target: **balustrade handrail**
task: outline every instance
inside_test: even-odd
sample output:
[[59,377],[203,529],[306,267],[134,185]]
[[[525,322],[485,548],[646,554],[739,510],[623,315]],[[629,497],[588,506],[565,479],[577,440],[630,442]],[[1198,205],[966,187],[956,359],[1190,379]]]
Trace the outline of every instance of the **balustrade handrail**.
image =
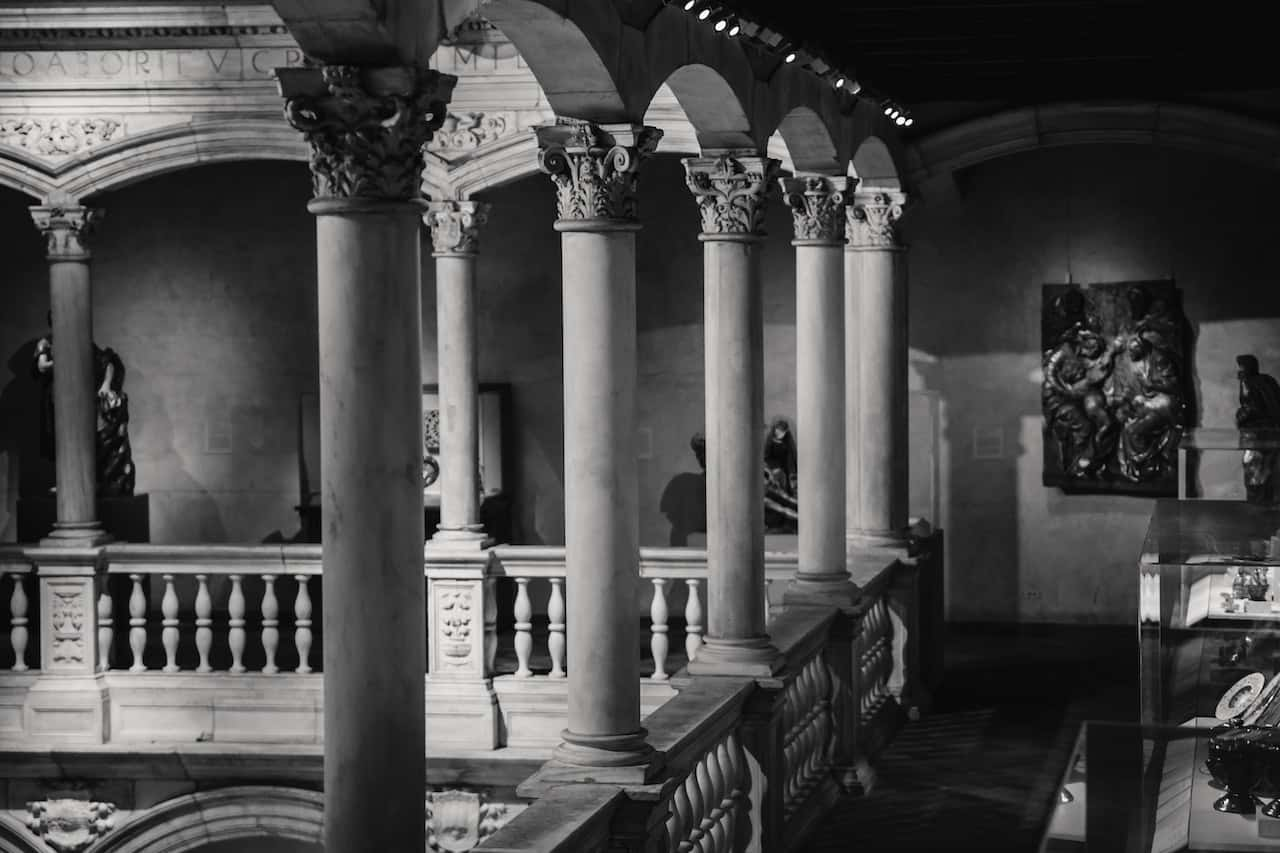
[[118,543],[104,546],[105,569],[109,574],[153,573],[184,574],[248,574],[313,575],[321,573],[322,546],[311,544],[258,544],[248,545],[192,544],[175,545],[169,544]]

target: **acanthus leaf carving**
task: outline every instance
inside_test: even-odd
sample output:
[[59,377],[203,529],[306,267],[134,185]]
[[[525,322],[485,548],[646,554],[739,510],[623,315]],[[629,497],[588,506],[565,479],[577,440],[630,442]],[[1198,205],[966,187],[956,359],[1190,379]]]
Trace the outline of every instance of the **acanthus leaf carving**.
[[27,825],[31,832],[42,839],[46,845],[59,853],[79,853],[106,835],[114,826],[115,805],[111,803],[65,798],[57,798],[27,803],[28,812]]
[[903,212],[906,197],[901,191],[880,189],[867,189],[855,192],[851,203],[847,209],[847,239],[849,246],[857,248],[897,248],[899,244],[896,225]]
[[487,223],[489,204],[467,201],[434,201],[429,203],[424,219],[430,230],[435,254],[474,254],[478,252],[480,229]]
[[314,195],[317,200],[344,199],[403,201],[420,198],[424,148],[443,121],[456,78],[423,68],[367,68],[345,65],[333,65],[316,68],[277,69],[281,92],[285,99],[285,117],[293,127],[303,133],[312,150],[311,166]]
[[556,124],[537,128],[539,146],[538,165],[540,170],[549,175],[556,187],[558,218],[562,220],[609,220],[633,222],[638,218],[636,197],[639,167],[656,149],[663,131],[650,127],[626,128],[606,128],[587,122],[560,121]]
[[784,199],[793,214],[795,240],[841,243],[844,239],[846,194],[850,180],[846,177],[802,174],[780,180]]
[[123,136],[123,123],[116,118],[84,116],[74,117],[46,117],[22,116],[11,118],[0,118],[0,143],[19,148],[46,159],[58,159],[88,151]]
[[49,622],[51,630],[51,652],[54,664],[74,664],[83,663],[85,659],[85,644],[84,627],[88,619],[84,590],[80,588],[61,589],[54,587],[51,591]]
[[777,174],[781,162],[767,157],[722,155],[717,157],[685,159],[686,183],[698,204],[704,234],[732,234],[763,236],[768,187]]
[[447,158],[456,156],[476,149],[507,135],[515,121],[505,113],[473,112],[448,113],[428,145],[428,150]]
[[58,205],[33,206],[30,210],[36,228],[45,236],[47,257],[52,260],[64,259],[71,260],[87,257],[89,253],[88,240],[103,214],[100,210],[71,204]]

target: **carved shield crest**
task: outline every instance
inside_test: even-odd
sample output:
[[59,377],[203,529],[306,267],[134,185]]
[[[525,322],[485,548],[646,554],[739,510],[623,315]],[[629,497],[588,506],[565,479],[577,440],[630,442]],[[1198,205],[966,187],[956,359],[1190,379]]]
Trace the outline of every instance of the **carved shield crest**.
[[49,847],[60,853],[75,853],[86,848],[112,828],[115,805],[108,803],[62,798],[27,803],[29,812],[28,825],[32,832],[42,838]]
[[427,801],[428,813],[428,843],[431,849],[451,853],[464,853],[477,846],[480,841],[481,798],[479,794],[465,791],[449,790],[430,793]]

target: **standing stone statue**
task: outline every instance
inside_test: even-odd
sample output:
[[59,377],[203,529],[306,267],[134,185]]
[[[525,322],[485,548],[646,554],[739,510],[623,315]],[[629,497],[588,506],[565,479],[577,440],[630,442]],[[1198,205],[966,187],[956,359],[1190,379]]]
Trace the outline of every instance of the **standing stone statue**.
[[[133,496],[135,485],[135,473],[128,432],[128,398],[123,389],[125,370],[123,363],[114,350],[100,347],[94,343],[94,370],[97,399],[96,440],[96,490],[101,497]],[[54,362],[52,334],[48,333],[37,342],[32,370],[42,383],[41,451],[45,458],[52,460],[55,454],[53,395],[52,387]]]
[[[1248,354],[1237,356],[1239,388],[1239,407],[1236,413],[1236,422],[1244,442],[1264,437],[1280,439],[1280,385],[1274,377],[1260,372],[1259,362],[1255,356]],[[1275,502],[1276,494],[1275,483],[1277,458],[1280,452],[1274,449],[1244,449],[1242,461],[1248,502],[1268,504]]]

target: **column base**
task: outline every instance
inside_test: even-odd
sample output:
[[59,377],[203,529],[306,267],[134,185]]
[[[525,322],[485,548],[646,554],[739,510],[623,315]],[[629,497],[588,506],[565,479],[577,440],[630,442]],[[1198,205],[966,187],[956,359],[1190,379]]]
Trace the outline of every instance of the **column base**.
[[792,580],[783,591],[783,607],[802,606],[824,606],[839,607],[852,605],[861,598],[861,592],[847,574],[840,576],[826,576],[798,577]]
[[438,529],[426,543],[427,549],[457,551],[479,551],[492,547],[498,543],[486,533],[481,526],[476,529]]
[[698,649],[695,659],[687,664],[686,671],[691,675],[761,677],[767,677],[777,674],[785,666],[785,658],[766,636],[746,639],[731,639],[708,636],[703,646]]
[[861,549],[875,549],[879,548],[904,549],[908,547],[910,536],[907,527],[900,530],[863,530],[847,531],[846,540],[850,548]]
[[580,773],[583,768],[590,768],[594,771],[604,771],[603,775],[593,772],[593,778],[602,783],[614,781],[616,776],[619,783],[632,782],[638,776],[643,779],[647,777],[656,761],[656,754],[652,746],[646,742],[647,731],[642,728],[635,732],[618,735],[582,735],[573,733],[566,729],[561,733],[562,741],[554,750],[552,764],[574,769]]
[[112,538],[103,528],[100,522],[96,521],[88,522],[56,522],[47,536],[40,540],[41,547],[92,547],[110,542]]

